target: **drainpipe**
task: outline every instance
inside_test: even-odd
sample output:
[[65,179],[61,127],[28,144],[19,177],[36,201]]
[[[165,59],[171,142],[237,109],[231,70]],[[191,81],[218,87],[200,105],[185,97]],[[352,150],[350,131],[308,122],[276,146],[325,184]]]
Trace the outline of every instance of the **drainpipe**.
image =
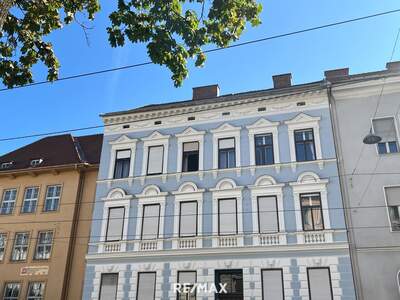
[[332,130],[334,138],[334,143],[337,161],[337,169],[340,185],[342,204],[344,209],[345,223],[349,248],[349,252],[352,269],[352,276],[356,299],[364,299],[362,290],[362,286],[360,277],[358,260],[356,250],[354,234],[351,228],[353,228],[352,223],[351,213],[349,209],[349,200],[347,187],[345,178],[340,174],[345,174],[345,169],[343,164],[341,144],[340,143],[341,139],[339,127],[335,125],[340,123],[338,123],[335,99],[332,90],[332,83],[326,80],[325,79],[325,84],[327,91],[327,95],[329,104]]
[[79,180],[74,210],[71,230],[69,247],[68,248],[66,266],[64,274],[64,282],[62,291],[61,298],[65,300],[68,299],[69,286],[71,275],[72,269],[72,265],[77,237],[76,238],[77,233],[81,204],[82,200],[85,175],[84,171],[77,169],[78,174],[79,172]]

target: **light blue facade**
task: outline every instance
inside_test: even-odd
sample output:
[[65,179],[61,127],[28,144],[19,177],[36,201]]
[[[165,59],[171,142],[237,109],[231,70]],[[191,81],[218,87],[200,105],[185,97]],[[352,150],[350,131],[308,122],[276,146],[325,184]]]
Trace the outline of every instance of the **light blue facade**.
[[[165,125],[162,117],[162,125],[142,129],[107,131],[104,137],[91,233],[83,299],[99,299],[101,273],[118,273],[117,299],[137,299],[138,272],[156,272],[155,299],[177,299],[171,285],[177,281],[177,271],[193,270],[197,272],[197,282],[212,284],[215,279],[215,270],[239,269],[243,271],[243,299],[262,299],[261,269],[282,269],[285,299],[309,299],[309,281],[306,268],[328,267],[331,280],[333,299],[355,299],[352,274],[344,219],[330,115],[326,99],[321,99],[316,106],[311,100],[304,108],[291,106],[278,112],[257,112],[257,104],[247,105],[246,109],[255,106],[254,112],[237,117],[233,113],[230,118],[211,117],[205,122],[176,122],[176,126]],[[180,221],[176,213],[177,199],[180,195],[189,199],[188,193],[177,193],[182,185],[187,182],[194,183],[197,189],[192,193],[200,195],[202,204],[197,216],[202,219],[196,246],[180,248],[175,223]],[[263,241],[260,233],[255,232],[254,192],[261,196],[264,190],[279,189],[281,194],[282,214],[284,231],[280,230],[279,235],[267,235]],[[232,198],[239,193],[241,198],[237,215],[242,230],[231,244],[222,246],[216,230],[214,200],[230,193],[228,188],[218,188],[218,183],[231,182],[233,179]],[[251,160],[251,136],[247,127],[262,119],[268,120],[277,130],[280,164],[255,167]],[[225,124],[239,129],[240,145],[240,167],[215,171],[215,148],[214,130]],[[320,156],[316,161],[295,162],[291,153],[290,127],[303,124],[316,123],[319,131]],[[203,132],[203,170],[187,174],[177,171],[178,160],[179,135],[190,127],[195,131]],[[329,222],[323,231],[306,233],[301,230],[298,195],[307,192],[308,187],[311,192],[321,189],[321,195],[326,195],[326,202],[322,201],[322,208]],[[162,238],[144,251],[140,235],[137,226],[141,226],[142,204],[154,196],[155,201],[164,198],[163,215],[159,221],[163,223]],[[168,154],[167,173],[154,176],[143,175],[143,161],[146,142],[141,139],[151,136],[156,131],[162,136],[168,136]],[[104,239],[104,230],[107,219],[105,212],[114,202],[116,206],[123,204],[129,206],[129,213],[125,217],[124,238],[108,248]],[[121,145],[134,143],[133,170],[129,178],[112,180],[110,176],[114,164],[113,147],[120,139]],[[160,194],[143,195],[146,187],[157,186]],[[274,182],[270,184],[257,186],[257,179],[273,177]],[[214,299],[214,294],[199,291],[196,299]],[[244,106],[216,110],[219,114],[228,109],[232,112],[243,108]],[[118,197],[113,197],[113,191],[122,191]],[[295,120],[302,112],[307,118]],[[284,101],[296,103],[296,99]]]

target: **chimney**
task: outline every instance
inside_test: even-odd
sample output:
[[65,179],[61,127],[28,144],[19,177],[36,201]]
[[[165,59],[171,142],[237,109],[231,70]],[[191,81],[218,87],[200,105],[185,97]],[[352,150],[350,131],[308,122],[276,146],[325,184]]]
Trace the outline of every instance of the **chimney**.
[[284,74],[276,75],[272,76],[274,88],[277,89],[289,87],[291,86],[291,77],[292,77],[291,73],[286,73],[288,74]]
[[386,64],[386,68],[388,71],[395,72],[399,72],[400,70],[400,61],[395,61],[393,62],[389,62]]
[[199,87],[194,87],[193,90],[193,98],[191,99],[196,100],[210,98],[214,98],[219,96],[219,88],[218,84],[214,84],[214,85],[203,86]]
[[348,76],[349,74],[349,68],[340,68],[342,69],[338,69],[328,70],[324,72],[324,73],[326,80],[330,81],[334,81]]

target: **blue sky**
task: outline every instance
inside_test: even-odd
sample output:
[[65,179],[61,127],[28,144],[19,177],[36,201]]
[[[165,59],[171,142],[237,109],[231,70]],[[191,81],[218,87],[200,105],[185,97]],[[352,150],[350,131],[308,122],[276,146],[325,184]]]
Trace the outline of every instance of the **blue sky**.
[[[175,88],[166,68],[154,65],[73,80],[0,92],[1,109],[0,138],[17,136],[97,125],[101,124],[100,113],[127,109],[148,104],[191,99],[192,87],[218,83],[222,94],[269,88],[272,84],[271,75],[292,72],[294,84],[320,80],[323,76],[324,70],[349,66],[351,74],[383,69],[390,56],[397,31],[400,25],[400,13],[386,16],[252,45],[225,50],[209,54],[205,67],[199,69],[190,64],[190,76],[180,88]],[[395,0],[378,1],[374,0],[341,0],[331,1],[311,0],[303,1],[281,0],[279,1],[263,1],[262,25],[255,28],[248,27],[240,41],[254,39],[393,9],[400,9],[400,3]],[[114,8],[116,0],[106,1],[102,0],[102,10],[98,15],[89,34],[90,46],[88,46],[81,28],[75,24],[54,33],[49,38],[53,43],[61,64],[60,77],[107,68],[148,61],[145,46],[129,44],[123,48],[114,49],[109,46],[105,29],[108,24],[108,15]],[[1,155],[37,139],[24,139],[15,141],[0,142]],[[43,67],[39,66],[35,68],[35,80],[42,80],[46,77]],[[101,132],[101,129],[74,133],[80,135]],[[399,50],[395,52],[394,60],[400,59]]]

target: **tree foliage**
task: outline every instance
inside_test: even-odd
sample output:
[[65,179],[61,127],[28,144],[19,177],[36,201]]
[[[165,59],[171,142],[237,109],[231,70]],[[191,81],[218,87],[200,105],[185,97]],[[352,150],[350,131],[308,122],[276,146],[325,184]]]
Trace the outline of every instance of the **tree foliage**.
[[[146,44],[149,57],[154,63],[167,66],[172,73],[172,79],[178,87],[188,75],[187,60],[194,57],[196,66],[202,66],[206,58],[202,48],[206,45],[213,44],[223,48],[238,39],[248,23],[254,26],[260,24],[259,15],[262,7],[253,0],[214,0],[210,2],[203,0],[113,0],[118,2],[117,10],[110,14],[110,25],[107,29],[111,46],[115,47],[122,46],[127,42]],[[95,14],[100,8],[98,0],[11,0],[13,6],[5,13],[0,11],[5,17],[0,23],[0,77],[5,85],[9,87],[18,86],[33,82],[32,66],[39,62],[43,63],[48,69],[47,79],[52,81],[57,79],[60,65],[48,36],[52,32],[74,21],[76,13],[81,12],[87,13],[89,19],[93,19]]]

